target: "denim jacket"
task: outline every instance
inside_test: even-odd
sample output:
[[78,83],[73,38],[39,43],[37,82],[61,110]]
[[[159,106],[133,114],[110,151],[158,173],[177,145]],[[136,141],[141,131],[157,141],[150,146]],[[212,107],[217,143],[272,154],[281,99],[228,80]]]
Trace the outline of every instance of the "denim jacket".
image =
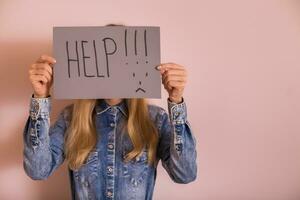
[[[96,115],[95,120],[97,133],[101,135],[99,138],[95,147],[89,154],[83,165],[77,170],[68,169],[71,184],[72,199],[76,199],[84,200],[88,199],[113,200],[151,200],[153,193],[157,171],[157,164],[151,167],[147,163],[147,149],[143,149],[141,156],[128,162],[123,161],[124,157],[133,146],[128,134],[121,134],[127,129],[120,129],[125,124],[128,116],[128,112],[126,104],[124,100],[117,105],[111,106],[103,100],[99,100],[95,108]],[[43,180],[50,176],[63,162],[65,158],[64,149],[64,135],[66,130],[70,123],[70,118],[73,104],[67,105],[60,113],[56,122],[50,126],[51,97],[45,98],[35,98],[31,97],[29,115],[24,130],[23,137],[24,141],[23,160],[24,170],[29,177],[34,180]],[[148,109],[151,119],[154,122],[159,134],[159,141],[157,149],[157,157],[162,163],[163,167],[174,182],[185,184],[194,181],[197,175],[196,154],[196,141],[187,118],[187,111],[185,101],[178,104],[173,103],[168,100],[168,112],[159,106],[148,104]]]

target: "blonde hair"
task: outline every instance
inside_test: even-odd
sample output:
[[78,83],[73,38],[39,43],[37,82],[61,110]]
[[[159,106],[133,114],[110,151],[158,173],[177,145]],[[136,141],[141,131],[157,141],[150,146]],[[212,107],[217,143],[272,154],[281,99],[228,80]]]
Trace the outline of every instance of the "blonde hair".
[[[95,146],[100,135],[96,133],[95,120],[95,107],[97,103],[97,99],[81,99],[75,101],[72,112],[72,117],[65,139],[65,153],[69,168],[74,170],[80,168],[87,158],[89,154]],[[134,148],[125,156],[125,162],[134,159],[141,154],[144,148],[147,148],[148,162],[149,165],[154,165],[157,161],[156,156],[156,152],[158,141],[158,133],[156,128],[148,113],[148,105],[146,99],[136,99],[124,99],[128,109],[127,131]]]

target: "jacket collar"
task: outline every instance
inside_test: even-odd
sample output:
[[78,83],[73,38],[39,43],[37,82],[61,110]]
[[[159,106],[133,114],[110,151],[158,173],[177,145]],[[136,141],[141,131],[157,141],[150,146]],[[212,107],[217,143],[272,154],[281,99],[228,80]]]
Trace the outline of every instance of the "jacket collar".
[[115,108],[119,109],[124,116],[128,117],[128,110],[127,105],[125,99],[121,99],[123,100],[121,102],[117,104],[112,106],[107,103],[104,99],[98,99],[97,102],[97,104],[95,108],[97,116],[99,114],[101,114],[107,111],[111,108]]

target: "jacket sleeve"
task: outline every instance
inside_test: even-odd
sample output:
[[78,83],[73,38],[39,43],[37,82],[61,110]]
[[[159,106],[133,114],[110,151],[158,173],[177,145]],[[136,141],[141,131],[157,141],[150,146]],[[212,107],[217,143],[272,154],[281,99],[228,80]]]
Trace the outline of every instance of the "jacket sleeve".
[[197,176],[197,168],[196,159],[197,155],[196,148],[196,140],[192,132],[191,126],[187,120],[187,112],[186,105],[183,99],[182,103],[177,104],[170,102],[168,98],[168,108],[169,116],[164,109],[161,116],[160,140],[158,147],[158,154],[162,161],[162,165],[169,175],[174,182],[186,184],[191,182],[195,180]]
[[26,173],[29,177],[35,180],[40,180],[48,178],[64,161],[64,133],[66,130],[66,124],[64,118],[64,112],[60,113],[57,120],[54,125],[50,127],[50,119],[51,101],[50,97],[46,98],[35,98],[31,97],[30,104],[30,113],[25,125],[23,132],[23,141],[24,145],[23,152],[23,166]]

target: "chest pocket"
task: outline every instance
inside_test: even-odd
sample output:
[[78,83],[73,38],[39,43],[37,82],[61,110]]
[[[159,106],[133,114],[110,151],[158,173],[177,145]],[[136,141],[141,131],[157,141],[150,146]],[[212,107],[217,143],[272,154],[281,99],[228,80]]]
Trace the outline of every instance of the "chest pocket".
[[[125,179],[127,184],[131,184],[132,186],[137,187],[145,182],[146,179],[145,178],[147,175],[149,169],[148,162],[148,151],[145,149],[143,149],[142,153],[136,158],[131,160],[127,162],[123,161],[123,176]],[[124,160],[125,156],[128,152],[129,151],[123,150],[123,158]]]
[[86,186],[90,185],[91,184],[98,178],[98,174],[100,165],[99,161],[99,154],[97,150],[93,150],[89,153],[88,157],[81,167],[77,170],[74,170],[74,175],[77,181],[82,184]]

